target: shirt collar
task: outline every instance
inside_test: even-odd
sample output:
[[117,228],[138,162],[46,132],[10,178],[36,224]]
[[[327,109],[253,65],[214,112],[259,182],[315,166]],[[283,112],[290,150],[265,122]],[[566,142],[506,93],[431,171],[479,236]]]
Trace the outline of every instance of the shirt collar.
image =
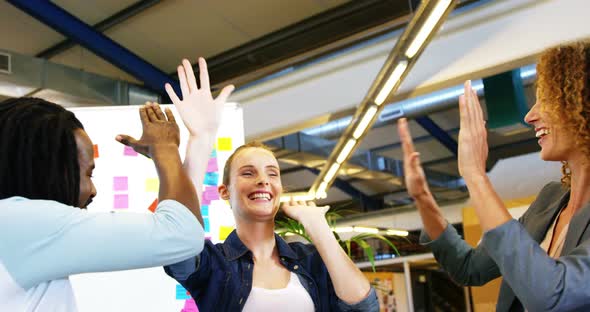
[[[233,230],[226,239],[223,244],[223,248],[225,252],[227,258],[231,261],[235,260],[241,257],[250,252],[240,239],[237,234],[236,230]],[[297,255],[285,240],[275,233],[275,238],[277,249],[278,249],[279,257],[283,257],[291,259],[297,259]]]

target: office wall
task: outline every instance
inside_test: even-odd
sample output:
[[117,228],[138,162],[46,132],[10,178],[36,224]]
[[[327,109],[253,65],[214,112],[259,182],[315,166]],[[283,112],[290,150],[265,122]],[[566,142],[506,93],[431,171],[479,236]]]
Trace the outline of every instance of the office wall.
[[[114,139],[117,134],[128,134],[137,138],[141,137],[141,125],[137,107],[133,106],[119,107],[75,108],[71,109],[83,123],[87,132],[95,145],[95,159],[96,167],[93,180],[99,193],[88,209],[92,212],[139,213],[150,213],[158,194],[158,181],[156,172],[152,161],[123,146]],[[182,311],[193,311],[195,307],[184,289],[164,273],[163,268],[155,268],[107,273],[98,273],[78,275],[71,278],[80,311]],[[223,165],[233,150],[244,143],[242,111],[236,104],[227,104],[224,113],[215,148],[210,155],[203,193],[201,209],[204,218],[206,235],[214,242],[221,241],[234,226],[233,216],[228,204],[218,198],[216,189],[222,178]],[[181,132],[180,154],[183,159],[188,134],[178,114],[174,111],[177,120],[180,124]]]

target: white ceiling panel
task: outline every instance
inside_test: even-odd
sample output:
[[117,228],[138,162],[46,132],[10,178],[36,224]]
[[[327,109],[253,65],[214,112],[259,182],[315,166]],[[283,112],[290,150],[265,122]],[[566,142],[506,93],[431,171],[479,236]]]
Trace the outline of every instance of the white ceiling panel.
[[138,1],[136,0],[109,0],[91,1],[69,0],[54,0],[53,2],[81,20],[90,25],[93,25],[103,20],[132,5]]
[[167,73],[174,71],[183,57],[188,58],[194,63],[198,56],[208,57],[244,43],[249,39],[238,31],[229,23],[211,12],[204,10],[203,1],[182,0],[184,1],[167,1],[150,8],[148,14],[141,14],[115,27],[106,33],[111,38],[140,56],[144,59]]
[[27,55],[34,55],[43,50],[64,39],[64,37],[47,26],[5,1],[0,1],[0,37],[2,40],[0,44],[0,48],[11,51]]
[[251,0],[235,2],[235,1],[204,0],[204,5],[210,12],[225,20],[245,35],[247,35],[249,40],[255,39],[269,33],[324,11],[346,1],[291,0]]

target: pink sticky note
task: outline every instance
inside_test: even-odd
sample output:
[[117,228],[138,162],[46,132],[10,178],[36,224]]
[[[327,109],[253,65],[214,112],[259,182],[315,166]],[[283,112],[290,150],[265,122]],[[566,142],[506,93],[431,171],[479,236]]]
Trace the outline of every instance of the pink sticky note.
[[179,312],[197,312],[199,311],[194,300],[195,299],[189,299],[185,301],[185,303],[184,308]]
[[207,169],[206,172],[216,172],[218,171],[217,158],[210,158],[208,161]]
[[116,191],[127,191],[128,189],[128,177],[124,176],[120,176],[118,177],[114,177],[113,180],[113,190]]
[[128,146],[124,146],[124,153],[123,151],[124,156],[137,156],[138,154],[134,149]]
[[205,199],[209,201],[215,200],[219,200],[219,194],[217,190],[217,187],[213,186],[207,186],[206,185],[205,190],[203,193],[203,197],[204,201]]
[[127,194],[118,194],[114,195],[114,209],[124,209],[128,208],[128,203],[129,199]]

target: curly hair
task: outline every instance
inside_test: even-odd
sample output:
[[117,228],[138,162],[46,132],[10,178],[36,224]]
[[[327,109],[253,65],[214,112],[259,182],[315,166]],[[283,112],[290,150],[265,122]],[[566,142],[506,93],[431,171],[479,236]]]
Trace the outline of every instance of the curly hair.
[[[580,41],[561,45],[547,49],[540,56],[537,66],[537,99],[541,106],[541,110],[551,121],[557,121],[564,126],[565,131],[574,135],[576,145],[580,147],[581,151],[590,159],[590,41]],[[570,185],[570,173],[567,163],[563,163],[562,174],[562,183]]]

